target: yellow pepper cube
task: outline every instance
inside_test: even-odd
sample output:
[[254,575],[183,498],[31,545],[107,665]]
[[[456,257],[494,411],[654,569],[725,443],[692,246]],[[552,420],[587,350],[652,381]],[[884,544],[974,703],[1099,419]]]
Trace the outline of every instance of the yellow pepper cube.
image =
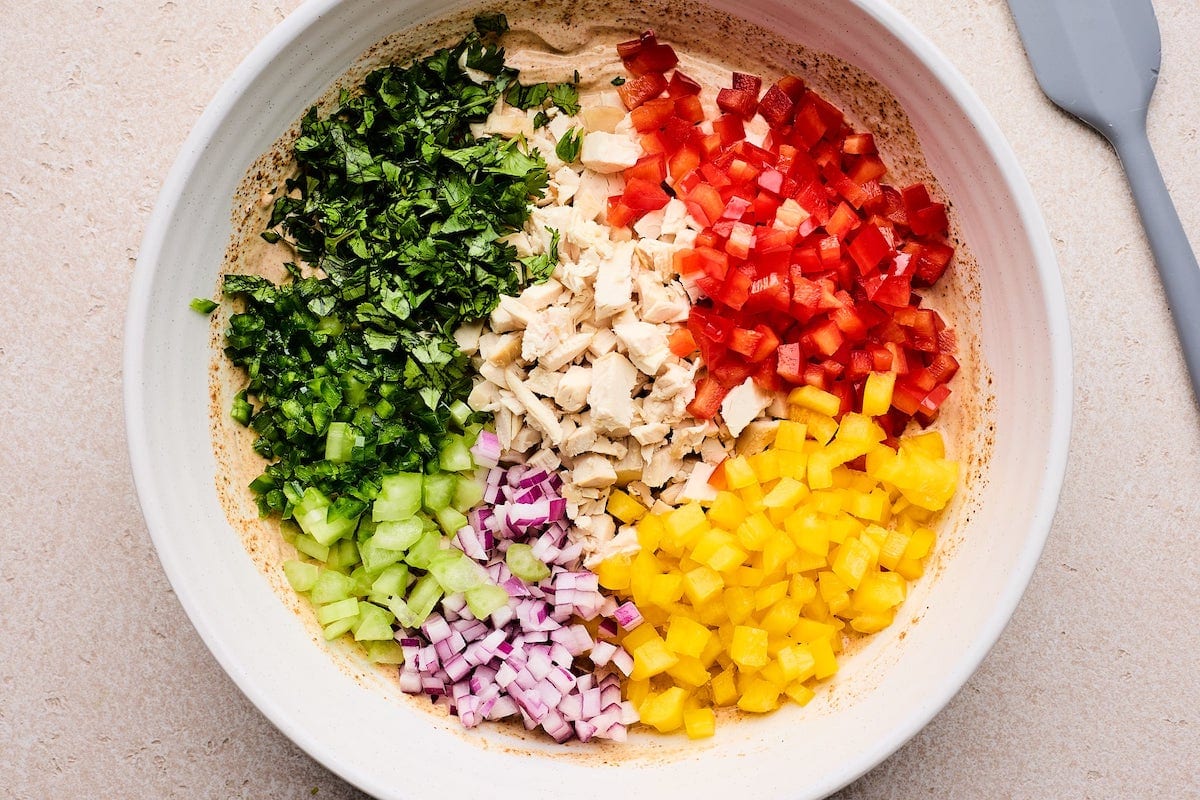
[[738,494],[748,512],[754,512],[761,511],[763,507],[762,502],[764,495],[763,487],[758,483],[754,483],[739,490]]
[[788,586],[788,581],[779,581],[759,588],[755,593],[755,610],[760,611],[767,609],[782,600],[787,596]]
[[649,678],[664,672],[678,662],[678,658],[667,646],[664,640],[656,635],[653,638],[643,643],[632,651],[635,665],[629,677],[635,680]]
[[944,441],[941,433],[935,430],[926,432],[908,437],[905,437],[904,442],[912,446],[919,448],[932,457],[936,459],[945,459],[945,450]]
[[828,526],[816,513],[807,511],[800,511],[788,518],[785,522],[785,529],[797,547],[809,553],[823,558],[827,555],[829,548]]
[[823,450],[811,454],[808,459],[807,476],[807,482],[810,490],[827,489],[833,486],[833,463],[827,452]]
[[784,568],[788,560],[798,549],[789,536],[776,533],[765,545],[762,552],[763,571],[769,575]]
[[728,612],[720,594],[718,594],[710,601],[694,607],[698,620],[710,628],[717,628],[729,621]]
[[865,634],[875,633],[891,625],[894,620],[894,611],[888,609],[887,611],[861,614],[851,619],[850,624],[854,630]]
[[754,471],[746,457],[742,456],[733,456],[723,461],[723,466],[727,487],[732,490],[739,490],[758,482]]
[[664,520],[665,530],[663,538],[664,543],[671,540],[677,546],[685,546],[695,537],[703,533],[709,527],[704,510],[698,503],[692,502],[675,509],[666,515]]
[[622,639],[622,645],[627,651],[631,653],[643,644],[653,639],[660,638],[653,625],[643,623],[625,634]]
[[772,711],[778,708],[780,691],[776,685],[765,679],[756,677],[748,681],[737,703],[738,707],[744,711],[755,713],[764,713]]
[[778,452],[770,449],[747,457],[748,462],[753,470],[760,484],[765,484],[780,477],[780,470]]
[[802,681],[814,676],[816,663],[810,648],[802,644],[793,644],[781,649],[776,656],[776,660],[783,674],[789,682]]
[[830,566],[832,570],[847,588],[854,589],[858,588],[865,574],[872,568],[874,560],[870,549],[859,539],[848,539],[839,546]]
[[766,542],[777,534],[777,530],[768,517],[760,511],[752,514],[738,527],[736,533],[739,543],[748,550],[754,551],[761,550]]
[[887,493],[878,488],[866,493],[854,491],[847,494],[846,511],[856,517],[874,522],[879,522],[883,520],[889,504]]
[[935,534],[931,529],[922,527],[914,531],[904,552],[904,558],[909,559],[920,559],[926,557],[931,550],[935,540]]
[[896,374],[892,372],[871,372],[866,379],[863,391],[862,410],[863,414],[874,417],[883,415],[889,411],[892,401]]
[[719,707],[732,705],[738,701],[738,689],[736,681],[736,674],[734,668],[728,668],[712,678],[710,688],[714,704]]
[[807,421],[809,436],[815,441],[811,443],[820,446],[826,445],[832,440],[838,429],[838,422],[831,416],[809,411]]
[[814,697],[815,693],[812,689],[801,682],[797,681],[788,685],[784,693],[794,702],[801,706],[807,705]]
[[753,670],[760,669],[768,663],[768,631],[751,626],[737,625],[734,629],[733,641],[730,650],[731,659],[743,670]]
[[802,603],[806,603],[816,595],[817,589],[815,581],[797,572],[791,575],[789,590],[789,596]]
[[836,634],[837,629],[831,624],[814,620],[810,618],[800,618],[789,632],[790,637],[801,643],[806,644],[822,639],[832,639]]
[[730,544],[722,544],[708,559],[703,562],[719,572],[728,572],[742,565],[747,557],[747,553],[737,546]]
[[793,451],[781,450],[779,454],[780,477],[787,477],[800,482],[807,481],[807,466],[808,454],[802,450]]
[[654,727],[662,733],[667,733],[678,729],[683,726],[684,704],[688,693],[681,687],[672,687],[656,695],[650,694],[638,709],[641,721]]
[[788,685],[788,680],[784,675],[780,666],[777,661],[772,660],[756,674],[758,676],[774,685],[778,691],[782,691]]
[[694,606],[701,606],[718,594],[724,586],[724,579],[717,571],[706,565],[700,565],[687,571],[683,577],[683,589],[685,594]]
[[774,605],[762,616],[759,625],[770,633],[781,636],[788,633],[794,626],[803,613],[803,603],[790,598],[785,598]]
[[697,708],[684,711],[684,728],[689,739],[700,739],[714,736],[716,720],[715,713],[711,708]]
[[703,686],[709,682],[711,677],[707,669],[699,659],[694,657],[681,656],[677,664],[667,670],[667,675],[675,680],[676,684],[691,690]]
[[804,444],[807,437],[807,426],[803,423],[790,420],[782,420],[779,424],[773,446],[778,450],[799,453],[804,453]]
[[885,431],[868,416],[856,413],[849,413],[844,415],[839,424],[839,428],[834,441],[855,445],[855,449],[861,448],[860,455],[865,453],[871,448],[866,445],[871,445],[881,442],[885,437]]
[[619,489],[615,489],[610,493],[606,508],[608,513],[626,524],[630,524],[642,518],[647,512],[646,507],[625,492]]
[[632,703],[636,708],[640,708],[650,694],[652,689],[650,679],[644,679],[642,680],[627,680],[624,685],[625,699]]
[[698,658],[706,669],[712,666],[718,659],[721,655],[725,654],[725,646],[720,637],[716,635],[712,635],[709,639],[707,644]]
[[910,540],[910,536],[897,529],[889,530],[886,540],[881,547],[878,559],[880,566],[893,571],[896,565],[903,556]]
[[732,574],[729,583],[732,586],[744,587],[755,589],[762,585],[765,575],[762,569],[749,566],[739,566]]
[[649,594],[650,602],[654,605],[666,607],[678,601],[683,596],[682,575],[674,572],[652,576]]
[[904,577],[894,572],[873,572],[866,575],[852,597],[852,606],[861,614],[867,614],[888,612],[902,603],[906,596],[907,586]]
[[732,586],[724,590],[723,597],[726,612],[729,620],[736,625],[746,620],[754,612],[754,593],[752,589],[744,587]]
[[903,558],[896,563],[895,571],[909,581],[919,579],[924,573],[924,567],[921,561],[917,559]]
[[596,568],[596,572],[600,585],[605,588],[618,591],[624,591],[630,588],[632,558],[628,555],[623,554],[613,556],[600,563]]
[[652,552],[657,550],[665,529],[663,517],[655,515],[650,515],[641,519],[636,526],[637,538],[641,549]]
[[789,476],[780,478],[773,488],[765,495],[762,502],[764,507],[770,509],[794,507],[804,500],[809,494],[807,487],[799,481]]
[[676,615],[671,617],[668,626],[665,641],[668,648],[677,654],[698,658],[705,649],[713,635],[709,628],[702,624],[686,617]]
[[787,399],[788,403],[835,418],[841,409],[841,400],[838,396],[809,385],[804,385],[792,390],[789,394]]
[[814,675],[818,680],[822,680],[835,674],[838,668],[837,662],[832,648],[830,639],[818,639],[808,643],[809,647],[814,659]]
[[733,531],[743,522],[746,516],[745,506],[739,496],[733,492],[723,490],[718,492],[708,511],[708,520],[710,524],[728,531]]

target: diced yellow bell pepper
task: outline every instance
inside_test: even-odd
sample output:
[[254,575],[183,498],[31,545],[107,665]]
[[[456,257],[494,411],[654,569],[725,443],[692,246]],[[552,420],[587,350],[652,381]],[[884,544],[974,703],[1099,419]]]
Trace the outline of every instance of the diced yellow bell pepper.
[[863,390],[862,410],[863,414],[872,417],[884,415],[890,410],[896,376],[895,372],[872,372],[867,376]]
[[825,489],[833,487],[833,478],[832,469],[834,465],[828,454],[823,450],[813,453],[809,456],[807,477],[810,490]]
[[747,461],[755,473],[757,481],[761,484],[765,484],[780,477],[780,469],[778,451],[769,449],[747,457]]
[[841,409],[841,399],[836,395],[829,393],[810,385],[804,385],[792,390],[789,394],[787,399],[788,403],[823,414],[830,417],[836,417]]
[[857,589],[864,576],[872,566],[873,558],[870,550],[858,539],[851,538],[839,545],[831,565],[832,571],[851,589]]
[[811,688],[799,681],[797,681],[788,685],[784,693],[794,702],[801,706],[807,705],[814,697],[815,693]]
[[664,733],[676,730],[683,725],[684,705],[687,695],[684,689],[677,687],[672,687],[658,694],[651,694],[646,698],[638,709],[641,721],[654,727]]
[[608,513],[626,524],[630,524],[642,518],[647,512],[646,507],[625,492],[619,489],[614,489],[609,496],[606,508]]
[[683,577],[683,587],[685,594],[694,606],[701,606],[718,594],[724,586],[724,579],[717,571],[706,565],[700,565],[686,572]]
[[742,489],[757,482],[757,478],[748,460],[743,456],[733,456],[723,461],[723,466],[727,487],[732,490]]
[[606,559],[596,567],[596,572],[600,585],[605,588],[617,591],[627,590],[630,586],[632,558],[626,554],[620,554]]
[[677,684],[690,689],[695,689],[708,683],[711,677],[707,669],[699,659],[694,657],[680,656],[679,661],[673,666],[668,669],[666,674],[675,680]]
[[818,639],[807,643],[814,658],[814,675],[819,680],[829,677],[836,673],[838,666],[829,639]]
[[745,506],[739,496],[732,491],[719,491],[708,510],[708,521],[713,525],[728,531],[734,531],[744,520],[746,516]]
[[730,651],[731,658],[738,667],[744,670],[756,670],[768,664],[768,631],[751,626],[739,625],[734,628],[733,642]]
[[694,740],[713,736],[715,732],[715,712],[710,708],[697,708],[684,711],[684,725],[687,736]]
[[774,443],[774,448],[780,451],[788,451],[798,453],[804,453],[804,443],[807,437],[807,427],[804,423],[787,420],[782,420],[779,424]]
[[810,648],[802,644],[793,644],[780,650],[775,658],[782,672],[789,682],[803,681],[813,676],[815,672],[815,659]]
[[656,635],[653,638],[643,643],[632,651],[634,666],[630,676],[634,680],[649,678],[664,672],[678,662],[678,658],[667,646],[664,640]]
[[715,706],[730,706],[737,702],[738,696],[738,690],[736,682],[736,671],[732,668],[728,668],[712,678],[710,688]]
[[693,620],[677,615],[670,617],[665,641],[668,648],[677,654],[698,658],[705,649],[713,635],[707,626]]
[[737,703],[738,707],[744,711],[755,713],[764,713],[775,710],[779,705],[779,698],[780,692],[779,688],[766,679],[756,677],[751,679],[741,695]]

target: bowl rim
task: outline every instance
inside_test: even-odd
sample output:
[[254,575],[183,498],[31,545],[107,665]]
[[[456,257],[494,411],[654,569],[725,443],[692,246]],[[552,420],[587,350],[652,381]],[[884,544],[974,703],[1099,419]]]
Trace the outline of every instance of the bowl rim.
[[[920,714],[913,714],[829,776],[823,785],[812,787],[825,796],[851,783],[884,761],[923,728],[951,701],[981,664],[1007,626],[1032,577],[1049,534],[1065,478],[1073,403],[1072,353],[1066,300],[1056,257],[1040,208],[1015,154],[990,112],[965,78],[936,45],[885,0],[844,0],[883,26],[928,69],[975,127],[1019,211],[1020,227],[1030,246],[1047,316],[1052,403],[1043,484],[1023,546],[988,617],[959,656],[943,689],[920,706]],[[123,397],[128,449],[135,488],[150,537],[172,588],[201,639],[236,686],[277,729],[327,769],[364,791],[375,793],[388,790],[311,734],[298,716],[275,701],[272,693],[245,673],[195,587],[186,580],[187,569],[170,548],[170,522],[151,499],[149,430],[144,422],[147,404],[143,389],[143,332],[149,319],[151,283],[183,191],[200,164],[205,145],[223,125],[247,88],[306,30],[344,0],[306,0],[265,35],[223,83],[192,128],[168,172],[146,226],[133,273],[123,335]]]

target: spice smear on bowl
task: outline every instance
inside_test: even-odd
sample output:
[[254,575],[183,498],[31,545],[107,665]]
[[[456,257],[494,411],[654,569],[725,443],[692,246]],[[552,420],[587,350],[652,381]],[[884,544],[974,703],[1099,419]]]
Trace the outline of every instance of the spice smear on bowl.
[[312,600],[327,639],[353,635],[374,662],[398,665],[402,690],[431,697],[469,726],[512,717],[559,740],[623,739],[634,721],[698,738],[714,734],[719,706],[766,713],[787,699],[805,705],[818,682],[834,675],[846,636],[873,633],[889,625],[934,543],[936,516],[952,498],[959,476],[936,430],[908,433],[936,421],[958,368],[954,333],[918,293],[939,280],[953,258],[945,209],[921,184],[894,189],[870,133],[854,131],[837,108],[790,74],[764,88],[761,77],[734,72],[727,87],[708,87],[681,71],[675,51],[649,31],[616,47],[625,69],[605,90],[580,92],[578,72],[558,82],[522,86],[497,42],[508,26],[502,17],[481,18],[464,41],[411,64],[374,71],[328,115],[306,114],[293,150],[298,173],[283,186],[264,237],[295,248],[287,282],[226,274],[222,291],[240,307],[229,318],[225,353],[249,378],[231,413],[258,434],[253,448],[270,463],[251,487],[263,514],[278,514],[298,557],[283,564],[289,583]]

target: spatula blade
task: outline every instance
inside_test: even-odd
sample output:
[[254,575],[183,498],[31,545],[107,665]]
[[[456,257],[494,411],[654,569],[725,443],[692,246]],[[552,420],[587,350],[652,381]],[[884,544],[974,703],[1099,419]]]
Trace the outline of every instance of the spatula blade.
[[1161,46],[1158,26],[1150,0],[1008,0],[1022,40],[1040,85],[1048,97],[1062,108],[1106,135],[1113,124],[1132,115],[1144,116],[1155,85],[1160,64]]

